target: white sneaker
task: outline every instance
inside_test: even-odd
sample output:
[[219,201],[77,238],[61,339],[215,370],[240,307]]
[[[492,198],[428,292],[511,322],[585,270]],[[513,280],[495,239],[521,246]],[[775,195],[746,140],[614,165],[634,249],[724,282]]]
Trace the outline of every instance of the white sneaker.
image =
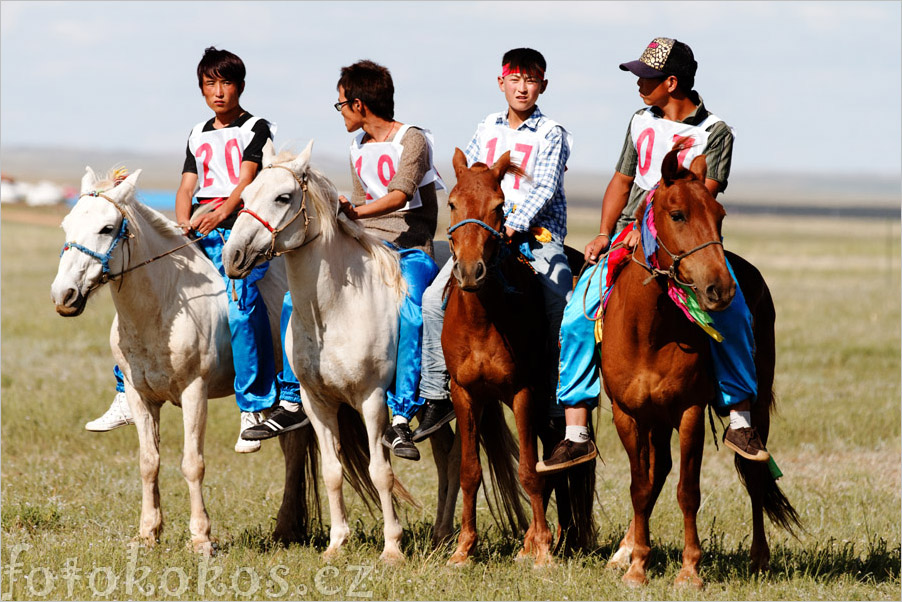
[[[263,423],[266,419],[263,412],[243,412],[242,410],[240,420],[241,427],[239,432],[242,433],[246,430],[252,427]],[[238,453],[253,453],[261,450],[261,442],[243,439],[240,433],[234,449]]]
[[99,418],[85,424],[86,430],[94,432],[105,432],[110,431],[125,425],[134,424],[134,421],[130,411],[125,393],[118,392],[108,410]]

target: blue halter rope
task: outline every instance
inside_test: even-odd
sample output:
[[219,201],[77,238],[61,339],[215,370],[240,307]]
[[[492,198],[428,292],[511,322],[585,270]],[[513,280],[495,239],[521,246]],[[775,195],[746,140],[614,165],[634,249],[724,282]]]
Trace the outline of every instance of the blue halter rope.
[[70,247],[78,250],[99,261],[102,267],[102,274],[101,278],[102,282],[107,282],[110,278],[109,274],[110,272],[109,262],[113,252],[120,242],[128,236],[128,220],[121,208],[111,199],[101,192],[95,191],[82,194],[79,198],[86,196],[99,197],[103,198],[113,204],[120,212],[123,218],[119,229],[109,248],[105,254],[101,254],[76,242],[65,242],[60,253],[60,258]]

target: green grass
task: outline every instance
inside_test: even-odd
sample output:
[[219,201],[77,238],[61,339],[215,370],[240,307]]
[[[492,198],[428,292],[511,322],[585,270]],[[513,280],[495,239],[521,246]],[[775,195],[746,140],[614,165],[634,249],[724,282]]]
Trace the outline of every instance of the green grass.
[[[277,445],[269,441],[260,453],[246,456],[232,452],[239,419],[233,399],[211,400],[207,435],[205,495],[220,553],[208,562],[188,551],[188,495],[179,467],[182,439],[180,410],[168,405],[163,409],[160,487],[166,528],[156,549],[128,548],[137,531],[140,497],[136,436],[131,427],[100,435],[85,432],[82,425],[105,410],[114,393],[108,336],[113,310],[109,292],[100,291],[80,318],[57,317],[48,298],[63,235],[58,228],[9,221],[4,207],[2,235],[2,422],[0,591],[5,599],[357,599],[700,599],[705,600],[900,599],[900,585],[900,277],[899,222],[728,217],[725,229],[727,247],[754,261],[769,282],[777,308],[778,406],[769,446],[785,475],[780,483],[802,518],[804,530],[795,538],[768,525],[773,571],[764,577],[750,574],[748,564],[751,525],[749,503],[733,471],[731,454],[716,449],[709,433],[702,476],[702,505],[699,515],[705,589],[700,592],[673,589],[682,549],[682,517],[675,501],[676,473],[671,475],[652,518],[653,552],[649,587],[635,592],[622,586],[619,574],[604,568],[631,518],[627,461],[605,410],[599,410],[598,445],[606,463],[598,465],[597,516],[600,531],[596,550],[538,572],[513,560],[520,542],[496,530],[481,496],[478,511],[481,538],[473,565],[459,570],[445,567],[450,548],[433,550],[428,542],[435,504],[435,475],[427,445],[420,463],[395,461],[396,472],[422,504],[422,510],[402,507],[407,562],[397,569],[379,564],[383,526],[352,493],[346,493],[353,536],[342,558],[328,566],[320,558],[328,539],[327,525],[312,535],[310,545],[277,546],[270,538],[283,487],[283,461]],[[597,229],[597,213],[573,215],[568,243],[580,249]]]

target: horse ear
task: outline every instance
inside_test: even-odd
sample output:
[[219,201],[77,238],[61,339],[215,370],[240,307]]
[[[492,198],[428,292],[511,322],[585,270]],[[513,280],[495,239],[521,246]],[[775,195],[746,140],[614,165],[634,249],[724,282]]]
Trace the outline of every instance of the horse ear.
[[492,166],[491,169],[494,174],[496,179],[500,182],[511,165],[510,158],[510,151],[506,151]]
[[690,167],[690,171],[700,180],[704,183],[706,178],[707,170],[706,155],[701,155],[692,160]]
[[460,178],[462,172],[467,169],[467,160],[465,155],[459,148],[455,148],[455,151],[453,156],[452,163],[455,173],[458,179]]
[[81,189],[80,193],[85,194],[92,191],[97,180],[96,175],[92,168],[90,166],[86,166],[86,172],[81,181]]
[[679,150],[676,149],[669,152],[663,160],[661,169],[662,181],[665,186],[671,185],[677,178],[677,174],[680,168],[678,156]]
[[267,139],[262,150],[263,150],[263,164],[268,165],[272,163],[275,156],[275,152],[274,145],[272,139]]
[[298,174],[304,173],[309,165],[310,159],[312,155],[313,140],[311,140],[304,149],[291,163],[291,170]]
[[117,203],[121,202],[133,194],[137,184],[138,179],[142,173],[142,169],[137,169],[122,181],[107,192]]

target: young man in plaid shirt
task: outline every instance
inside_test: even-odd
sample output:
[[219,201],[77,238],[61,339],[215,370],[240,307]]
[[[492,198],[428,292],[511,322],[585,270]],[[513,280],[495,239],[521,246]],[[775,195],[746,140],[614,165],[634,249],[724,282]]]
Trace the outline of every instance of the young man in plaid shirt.
[[[557,339],[564,308],[571,292],[572,276],[564,250],[563,242],[566,234],[566,199],[564,191],[564,173],[571,146],[571,136],[562,126],[545,116],[536,104],[539,96],[546,90],[548,82],[545,77],[546,61],[540,53],[530,48],[518,48],[507,52],[502,59],[502,71],[497,82],[508,104],[506,110],[490,115],[479,124],[465,152],[469,166],[479,161],[490,166],[507,151],[511,151],[511,159],[529,175],[529,179],[507,173],[501,184],[505,197],[505,233],[508,237],[526,240],[534,257],[531,264],[538,274],[542,286],[552,340]],[[424,328],[422,372],[420,395],[426,399],[425,412],[417,430],[413,434],[413,441],[422,441],[455,416],[449,397],[448,377],[441,345],[443,307],[442,294],[451,273],[453,260],[448,260],[423,297]]]

